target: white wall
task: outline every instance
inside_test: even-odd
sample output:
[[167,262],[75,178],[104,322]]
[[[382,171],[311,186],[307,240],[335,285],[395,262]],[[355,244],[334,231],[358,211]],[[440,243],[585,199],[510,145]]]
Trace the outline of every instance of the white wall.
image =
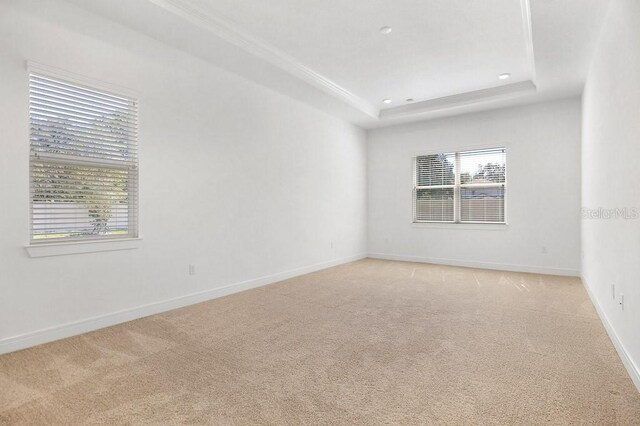
[[[567,100],[461,116],[369,131],[368,139],[368,250],[370,254],[380,257],[515,270],[578,275],[580,267],[580,99]],[[507,225],[412,225],[412,157],[420,154],[501,146],[507,146]]]
[[[221,294],[215,291],[178,301],[37,334],[46,329],[260,278],[237,288],[243,288],[317,268],[362,255],[366,250],[366,138],[365,131],[283,96],[60,1],[0,1],[0,201],[0,351],[6,351],[101,325]],[[28,242],[28,81],[25,60],[32,60],[131,89],[140,94],[140,224],[143,240],[137,250],[30,259],[24,247]],[[197,275],[188,277],[189,263],[195,263]]]
[[[640,2],[636,0],[613,0],[600,36],[583,97],[582,202],[584,207],[590,209],[640,209],[640,166]],[[582,219],[583,260],[583,277],[610,333],[639,388],[640,383],[640,266],[640,218],[630,219],[619,218],[607,219]],[[624,310],[618,305],[620,293],[624,294]],[[615,284],[616,298],[612,296],[611,284]]]

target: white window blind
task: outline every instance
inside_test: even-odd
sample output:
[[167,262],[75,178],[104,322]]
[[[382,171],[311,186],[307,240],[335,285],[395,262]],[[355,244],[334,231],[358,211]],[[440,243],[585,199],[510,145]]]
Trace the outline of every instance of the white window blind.
[[506,165],[506,148],[487,149],[427,155],[415,157],[414,205],[414,222],[485,223],[505,223]]
[[455,166],[454,168],[455,154],[451,153],[445,153],[416,157],[416,185],[414,197],[415,203],[415,217],[416,221],[454,222]]
[[78,239],[94,239],[136,237],[138,233],[138,175],[137,138],[137,103],[134,99],[35,74],[30,74],[30,144],[31,236],[32,242],[54,241]]

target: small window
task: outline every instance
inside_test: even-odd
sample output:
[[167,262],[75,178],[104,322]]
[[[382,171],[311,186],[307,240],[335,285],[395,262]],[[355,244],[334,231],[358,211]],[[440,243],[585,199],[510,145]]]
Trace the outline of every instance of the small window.
[[415,158],[414,195],[414,222],[477,223],[505,223],[506,167],[506,148],[493,148],[488,149],[419,156]]
[[30,74],[30,143],[31,237],[33,243],[41,242],[132,237],[138,237],[138,175],[137,138],[137,102],[133,99],[80,85],[35,74]]

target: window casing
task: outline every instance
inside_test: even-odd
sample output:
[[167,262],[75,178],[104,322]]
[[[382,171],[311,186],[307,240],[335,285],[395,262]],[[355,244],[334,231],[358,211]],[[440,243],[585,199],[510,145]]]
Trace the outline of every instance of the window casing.
[[31,243],[130,238],[138,236],[138,167],[137,144],[137,100],[43,75],[31,73],[30,78],[29,102],[30,132],[30,204]]
[[487,223],[502,224],[506,223],[506,148],[492,148],[479,150],[452,152],[417,156],[414,160],[413,219],[415,223]]

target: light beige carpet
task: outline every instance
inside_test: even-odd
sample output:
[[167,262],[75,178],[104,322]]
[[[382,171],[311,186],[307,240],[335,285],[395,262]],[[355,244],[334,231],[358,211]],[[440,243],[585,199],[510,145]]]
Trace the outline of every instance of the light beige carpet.
[[0,357],[0,423],[7,424],[514,424],[640,424],[640,397],[621,363],[579,279],[366,259],[260,288]]

